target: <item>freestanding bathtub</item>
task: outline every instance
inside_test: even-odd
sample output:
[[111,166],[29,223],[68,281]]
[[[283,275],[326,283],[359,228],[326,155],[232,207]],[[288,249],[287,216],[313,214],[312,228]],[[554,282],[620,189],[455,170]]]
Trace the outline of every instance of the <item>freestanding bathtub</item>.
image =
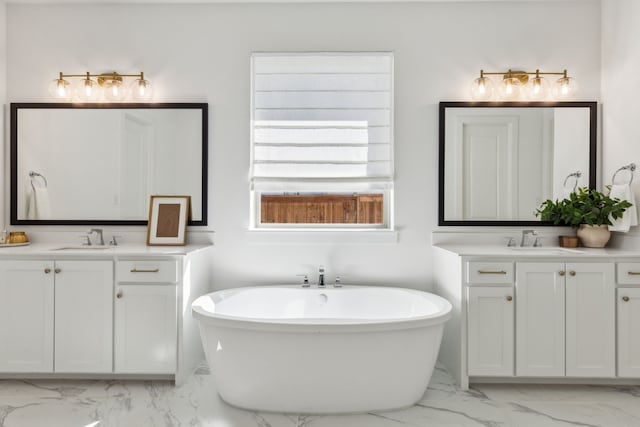
[[421,399],[428,385],[437,357],[445,321],[450,317],[451,304],[443,298],[429,293],[403,288],[363,286],[326,287],[276,286],[261,286],[218,291],[199,297],[192,305],[193,314],[198,319],[204,348],[220,396],[228,403],[241,408],[263,411],[293,413],[347,413],[394,409],[409,406]]

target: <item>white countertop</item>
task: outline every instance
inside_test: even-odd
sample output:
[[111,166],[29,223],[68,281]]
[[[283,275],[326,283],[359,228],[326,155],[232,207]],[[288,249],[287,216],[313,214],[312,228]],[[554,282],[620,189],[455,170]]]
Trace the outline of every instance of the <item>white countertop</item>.
[[449,243],[445,244],[437,244],[432,246],[451,252],[459,256],[493,257],[497,256],[501,257],[520,258],[553,258],[572,259],[576,260],[589,258],[613,258],[640,257],[640,250],[634,250],[611,248],[605,248],[601,249],[580,247],[578,248],[563,248],[550,246],[537,248],[531,247],[511,247],[492,245],[476,245],[454,244]]
[[0,247],[0,258],[26,257],[67,258],[111,258],[133,256],[183,256],[203,250],[213,246],[209,244],[203,244],[180,246],[148,246],[144,244],[124,244],[97,249],[88,247],[84,248],[76,244],[62,243],[34,243],[24,246],[4,246]]

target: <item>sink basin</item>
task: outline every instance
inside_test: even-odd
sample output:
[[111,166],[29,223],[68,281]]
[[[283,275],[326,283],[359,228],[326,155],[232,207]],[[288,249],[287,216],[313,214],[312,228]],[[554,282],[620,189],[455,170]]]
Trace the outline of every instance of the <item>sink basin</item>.
[[51,251],[75,250],[100,250],[111,249],[112,247],[113,246],[103,245],[90,245],[92,246],[86,245],[72,245],[68,246],[65,246],[57,248],[51,249]]
[[563,255],[570,254],[583,254],[584,252],[580,250],[567,248],[555,247],[509,247],[508,249],[518,253],[535,254]]

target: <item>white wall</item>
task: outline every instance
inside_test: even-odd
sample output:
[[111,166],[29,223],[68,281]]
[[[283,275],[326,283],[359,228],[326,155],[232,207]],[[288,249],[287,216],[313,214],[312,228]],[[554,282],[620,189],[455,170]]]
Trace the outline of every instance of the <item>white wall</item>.
[[[325,264],[330,280],[335,272],[347,275],[350,281],[401,284],[428,289],[431,278],[430,233],[437,225],[438,128],[437,103],[442,100],[467,100],[470,82],[481,69],[503,69],[507,67],[550,70],[568,69],[581,83],[580,98],[590,100],[598,98],[600,79],[600,8],[598,0],[571,0],[548,2],[497,2],[314,4],[84,5],[8,5],[8,95],[10,101],[47,101],[47,84],[60,71],[71,72],[116,70],[126,72],[143,70],[156,86],[156,100],[179,101],[205,101],[210,103],[210,138],[209,223],[215,232],[216,249],[212,260],[217,288],[296,279],[292,275],[311,272],[318,264]],[[399,237],[398,244],[318,243],[311,239],[305,244],[251,243],[246,232],[249,222],[248,170],[249,166],[249,54],[253,51],[369,51],[393,51],[395,55],[395,167],[396,173],[395,216]]]
[[[7,52],[6,53],[7,41],[7,30],[6,4],[4,0],[0,0],[0,106],[4,107],[0,109],[1,114],[0,121],[0,138],[5,139],[5,132],[8,127],[6,120],[7,114],[4,113],[9,109],[5,107],[6,101],[6,82],[7,84],[6,74]],[[8,153],[8,144],[5,144],[0,152],[0,165],[3,165],[6,171],[8,168],[8,163],[4,163],[6,158],[5,153]],[[0,200],[5,201],[5,177],[8,174],[0,174]],[[6,209],[0,209],[0,226],[3,230],[6,223],[4,215]]]
[[[602,121],[603,125],[603,184],[610,184],[613,173],[620,167],[635,162],[640,168],[640,127],[638,123],[638,109],[636,105],[640,96],[640,80],[636,77],[640,68],[640,50],[638,42],[640,38],[640,3],[636,0],[603,0],[602,5],[602,100],[604,105]],[[636,199],[640,201],[640,170],[636,170],[633,187]],[[628,177],[627,172],[620,172],[619,177]]]

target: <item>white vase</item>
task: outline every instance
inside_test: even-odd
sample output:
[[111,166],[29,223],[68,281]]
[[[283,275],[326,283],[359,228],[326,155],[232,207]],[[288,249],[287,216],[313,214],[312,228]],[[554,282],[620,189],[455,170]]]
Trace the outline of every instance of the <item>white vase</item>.
[[581,224],[577,232],[577,234],[583,246],[593,248],[600,248],[605,247],[609,240],[611,234],[607,225],[593,225]]

